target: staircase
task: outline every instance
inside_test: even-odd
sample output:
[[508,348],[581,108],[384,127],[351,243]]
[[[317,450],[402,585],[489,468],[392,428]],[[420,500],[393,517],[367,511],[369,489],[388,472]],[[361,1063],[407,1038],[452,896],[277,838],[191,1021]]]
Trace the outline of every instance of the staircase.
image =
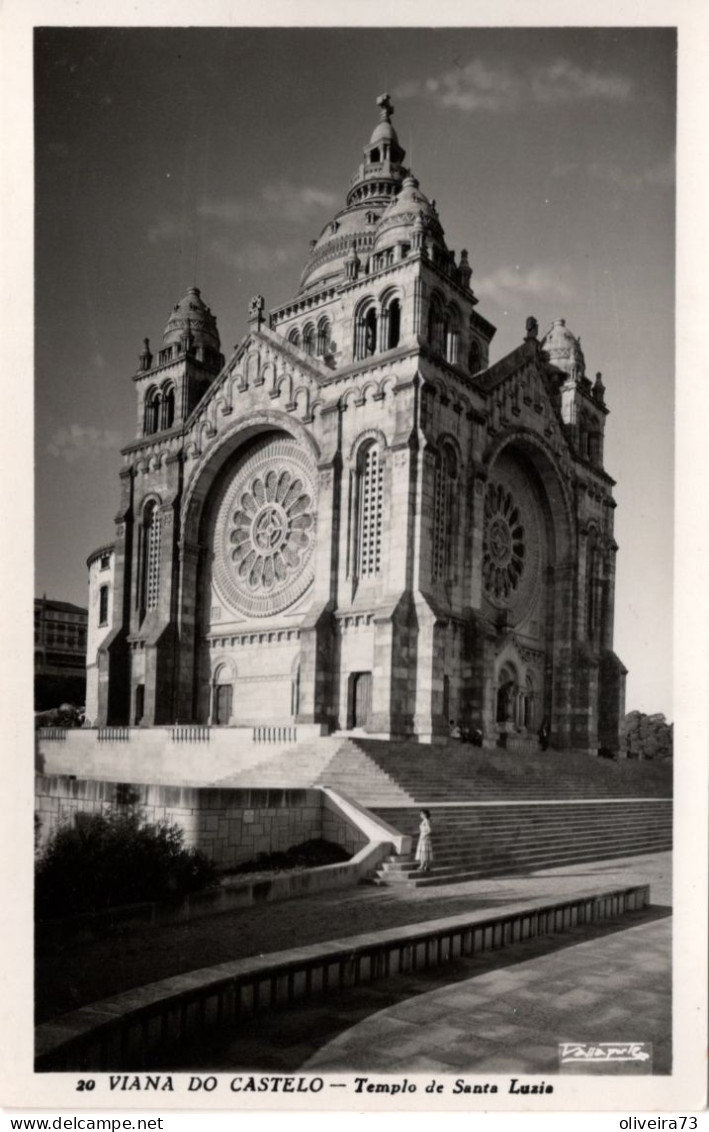
[[334,787],[353,797],[363,805],[386,804],[411,804],[416,800],[374,759],[356,742],[336,737],[327,737],[292,747],[269,757],[265,754],[264,761],[220,780],[214,785],[239,788],[251,787],[270,788],[303,787],[318,785]]
[[[672,848],[672,803],[670,799],[632,799],[578,802],[447,805],[431,806],[434,858],[430,872],[415,874],[416,864],[413,858],[389,857],[378,872],[379,883],[430,886],[478,878],[529,872],[582,862],[664,851]],[[399,830],[418,837],[419,809],[375,807],[374,812]]]
[[[452,741],[439,745],[422,745],[404,741],[398,743],[358,738],[347,747],[357,746],[377,768],[391,779],[416,802],[464,802],[617,798],[672,797],[672,764],[630,760],[608,760],[568,751],[520,752],[509,750],[478,748]],[[339,776],[348,763],[346,757],[328,765],[323,773],[328,785],[337,788],[340,782]],[[361,802],[374,806],[381,804],[368,788],[375,780],[370,778],[352,791]]]
[[433,885],[474,878],[521,873],[568,864],[667,850],[672,844],[672,764],[594,758],[578,753],[549,750],[542,753],[533,745],[522,750],[477,748],[452,741],[437,745],[330,736],[267,755],[257,764],[218,782],[222,786],[283,788],[322,785],[342,791],[375,812],[396,829],[417,838],[420,806],[432,809],[434,862],[431,872],[416,875],[414,859],[391,857],[379,871],[379,882],[388,884]]

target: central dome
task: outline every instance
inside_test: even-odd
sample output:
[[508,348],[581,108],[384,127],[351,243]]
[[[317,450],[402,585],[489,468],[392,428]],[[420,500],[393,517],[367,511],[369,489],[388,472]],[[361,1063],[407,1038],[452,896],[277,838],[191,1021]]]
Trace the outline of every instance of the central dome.
[[317,239],[312,242],[309,256],[301,276],[299,293],[342,281],[345,276],[345,260],[354,250],[363,260],[367,259],[374,245],[376,227],[386,208],[398,194],[408,170],[401,164],[405,155],[391,121],[394,109],[387,94],[376,99],[380,109],[380,119],[363,151],[364,159],[351,179],[345,207],[324,227]]

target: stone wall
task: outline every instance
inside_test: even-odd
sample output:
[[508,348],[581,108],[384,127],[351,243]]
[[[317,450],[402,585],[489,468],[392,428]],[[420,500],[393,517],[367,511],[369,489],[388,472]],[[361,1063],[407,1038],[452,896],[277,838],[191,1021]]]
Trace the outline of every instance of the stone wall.
[[148,822],[173,821],[184,831],[186,844],[201,849],[217,862],[219,868],[228,868],[252,859],[259,853],[282,851],[309,839],[322,837],[336,842],[353,854],[367,843],[365,835],[339,811],[335,803],[318,789],[202,789],[189,787],[148,785],[37,775],[36,780],[36,808],[41,824],[39,834],[41,845],[63,822],[72,821],[77,813],[98,813],[116,806],[134,804],[140,808]]
[[148,728],[82,728],[67,732],[61,742],[49,740],[42,734],[37,736],[36,770],[43,775],[66,775],[107,780],[201,786],[215,784],[239,772],[267,762],[286,751],[296,752],[320,737],[321,726],[300,724],[289,728]]

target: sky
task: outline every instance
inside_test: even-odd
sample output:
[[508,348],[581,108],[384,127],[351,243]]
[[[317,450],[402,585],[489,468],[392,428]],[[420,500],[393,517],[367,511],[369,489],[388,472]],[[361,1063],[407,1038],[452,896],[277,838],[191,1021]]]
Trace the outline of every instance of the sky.
[[672,620],[674,380],[675,32],[664,28],[230,29],[45,28],[36,30],[35,49],[35,593],[87,604],[87,554],[112,539],[119,496],[120,447],[136,438],[136,402],[132,379],[144,336],[156,350],[173,304],[195,283],[216,315],[225,356],[246,333],[248,299],[260,292],[272,308],[294,295],[310,242],[339,208],[377,118],[376,96],[389,90],[395,106],[394,125],[423,191],[436,201],[450,248],[468,248],[479,312],[499,328],[491,346],[493,362],[523,341],[526,316],[537,317],[542,334],[558,316],[581,338],[589,375],[602,371],[608,406],[605,467],[616,480],[617,587],[615,649],[628,668],[627,708],[672,715]]

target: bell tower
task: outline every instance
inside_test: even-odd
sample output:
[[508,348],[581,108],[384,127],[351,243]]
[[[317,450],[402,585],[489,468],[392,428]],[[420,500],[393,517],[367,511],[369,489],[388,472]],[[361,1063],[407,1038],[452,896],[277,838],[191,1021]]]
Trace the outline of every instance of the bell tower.
[[182,425],[224,364],[215,316],[201,298],[200,290],[192,285],[180,302],[174,306],[163,334],[162,345],[155,356],[151,353],[149,339],[145,339],[139,358],[139,367],[134,377],[137,394],[137,438],[141,439]]

